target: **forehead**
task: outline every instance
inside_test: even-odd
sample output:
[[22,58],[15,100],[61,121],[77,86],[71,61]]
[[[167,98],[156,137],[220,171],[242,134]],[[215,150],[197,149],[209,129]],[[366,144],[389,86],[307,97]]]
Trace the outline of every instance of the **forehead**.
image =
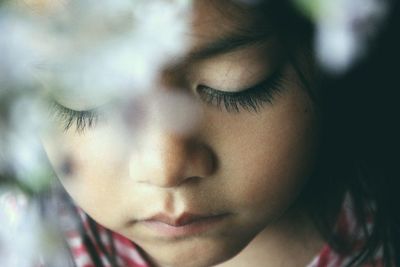
[[259,10],[258,6],[252,6],[244,4],[239,4],[238,2],[230,0],[196,0],[194,3],[189,38],[193,49],[195,50],[203,47],[213,40],[217,40],[226,37],[243,35],[247,35],[250,39],[252,35],[260,35],[260,25],[266,23],[266,18]]

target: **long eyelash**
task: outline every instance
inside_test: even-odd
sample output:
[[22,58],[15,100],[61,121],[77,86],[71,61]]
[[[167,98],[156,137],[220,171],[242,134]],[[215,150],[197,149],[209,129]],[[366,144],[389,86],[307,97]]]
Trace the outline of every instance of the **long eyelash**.
[[197,88],[197,90],[202,100],[209,104],[219,108],[224,107],[227,112],[239,112],[241,108],[247,111],[251,111],[258,112],[261,107],[266,103],[272,104],[273,99],[277,93],[281,92],[283,79],[282,71],[279,70],[266,80],[255,86],[242,90],[239,92],[227,92],[218,90],[202,85]]
[[54,101],[51,101],[50,108],[50,114],[60,120],[64,123],[64,132],[68,131],[74,124],[77,132],[82,133],[88,128],[92,127],[97,123],[98,119],[98,113],[95,109],[91,110],[78,111],[70,109]]

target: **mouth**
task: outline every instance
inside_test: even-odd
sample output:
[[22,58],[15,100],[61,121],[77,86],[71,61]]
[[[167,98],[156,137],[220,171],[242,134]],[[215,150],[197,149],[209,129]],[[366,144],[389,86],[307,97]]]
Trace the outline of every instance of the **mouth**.
[[157,235],[167,237],[180,237],[198,234],[209,230],[219,225],[229,217],[229,213],[211,214],[200,215],[185,212],[182,215],[174,217],[163,213],[159,213],[149,218],[142,220],[138,221],[138,222],[157,234]]

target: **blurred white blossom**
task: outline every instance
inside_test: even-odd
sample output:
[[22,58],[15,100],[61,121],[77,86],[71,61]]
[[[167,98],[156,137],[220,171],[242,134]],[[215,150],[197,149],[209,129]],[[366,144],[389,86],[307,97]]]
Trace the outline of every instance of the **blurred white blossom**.
[[49,167],[46,155],[41,144],[38,135],[39,129],[44,126],[43,114],[38,97],[30,96],[30,97],[22,95],[14,101],[13,105],[10,108],[9,127],[6,138],[8,146],[4,149],[7,149],[8,159],[16,177],[23,184],[35,191],[39,191],[47,187],[51,180]]
[[384,22],[385,17],[389,4],[387,0],[337,0],[333,1],[317,0],[294,0],[306,14],[308,14],[315,21],[317,30],[316,35],[316,52],[317,58],[322,67],[333,73],[340,74],[346,71],[366,53],[370,43],[380,27]]
[[[191,0],[105,0],[100,2],[93,0],[12,0],[0,2],[0,107],[0,221],[2,225],[0,232],[0,266],[30,267],[40,264],[61,267],[68,266],[68,262],[62,241],[53,226],[54,222],[42,217],[38,198],[34,196],[32,192],[40,196],[51,185],[53,173],[49,168],[46,156],[37,134],[41,129],[46,128],[48,111],[42,102],[43,95],[60,96],[77,100],[88,99],[98,104],[100,100],[114,98],[132,99],[155,86],[159,73],[164,65],[178,58],[185,50],[188,44],[186,37],[191,8]],[[61,222],[64,228],[76,227],[68,213]]]
[[162,132],[167,132],[180,135],[181,136],[189,136],[196,128],[199,124],[201,117],[201,109],[197,102],[187,94],[172,91],[170,92],[160,92],[152,95],[150,100],[148,114],[151,118],[149,119],[155,127],[163,128]]
[[0,142],[2,146],[0,158],[0,166],[10,168],[17,173],[17,177],[31,177],[24,182],[32,181],[32,173],[42,173],[44,154],[38,141],[33,134],[41,125],[44,114],[37,104],[38,97],[42,94],[60,95],[64,98],[80,100],[85,98],[98,103],[100,99],[108,99],[112,97],[132,97],[152,88],[163,65],[178,57],[185,49],[187,45],[186,35],[191,4],[189,0],[176,0],[172,1],[162,0],[151,1],[141,0],[107,0],[99,4],[93,0],[70,1],[66,0],[21,0],[17,1],[5,1],[0,8],[0,31],[5,34],[0,35],[0,50],[5,53],[0,54],[0,93],[2,104],[6,109],[0,113]]
[[44,263],[50,261],[54,263],[58,261],[52,258],[55,256],[59,257],[65,262],[51,265],[57,267],[66,267],[68,262],[64,256],[60,254],[61,248],[60,236],[42,219],[39,207],[36,202],[30,201],[28,196],[16,188],[8,187],[3,187],[0,191],[0,219],[2,226],[0,229],[0,246],[1,266],[11,266],[26,267],[39,266]]

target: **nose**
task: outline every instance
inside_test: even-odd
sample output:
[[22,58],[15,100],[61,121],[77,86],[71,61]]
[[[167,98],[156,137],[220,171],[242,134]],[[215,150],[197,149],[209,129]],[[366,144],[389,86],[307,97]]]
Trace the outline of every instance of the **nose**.
[[177,134],[164,132],[160,133],[147,135],[145,145],[131,158],[130,169],[130,176],[137,182],[164,188],[170,188],[179,186],[188,182],[201,179],[211,175],[216,168],[215,157],[212,151],[208,146],[201,142],[195,141],[195,139],[190,137],[181,136]]

